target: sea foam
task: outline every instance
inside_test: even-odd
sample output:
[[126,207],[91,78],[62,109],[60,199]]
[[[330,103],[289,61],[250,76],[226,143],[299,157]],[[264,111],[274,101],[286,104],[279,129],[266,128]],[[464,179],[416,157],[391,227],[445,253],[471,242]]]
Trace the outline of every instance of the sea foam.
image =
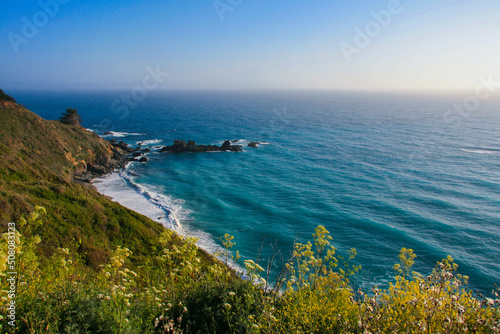
[[110,131],[105,134],[101,135],[101,137],[113,137],[118,138],[130,136],[135,136],[146,135],[143,133],[138,133],[124,132],[120,132]]
[[[175,230],[179,235],[193,237],[197,239],[197,245],[209,253],[213,255],[223,250],[213,239],[211,235],[205,232],[193,229],[185,223],[191,220],[190,211],[182,208],[183,201],[164,194],[149,187],[138,184],[134,180],[135,174],[127,166],[124,170],[94,179],[93,184],[100,193],[104,195],[112,198],[112,200],[161,224],[169,229]],[[229,265],[238,271],[244,271],[241,267],[229,259]]]
[[157,144],[163,141],[160,139],[152,139],[154,140],[150,140],[138,141],[137,140],[136,145],[139,145],[144,146]]

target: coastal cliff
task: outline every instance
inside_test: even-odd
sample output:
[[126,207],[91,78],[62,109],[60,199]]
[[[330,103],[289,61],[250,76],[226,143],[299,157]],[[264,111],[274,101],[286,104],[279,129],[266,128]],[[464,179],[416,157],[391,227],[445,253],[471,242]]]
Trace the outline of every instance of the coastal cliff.
[[[1,99],[0,104],[0,191],[0,232],[6,231],[8,223],[16,221],[39,206],[45,207],[49,217],[47,224],[37,232],[42,240],[39,246],[40,255],[50,257],[57,247],[66,247],[70,244],[72,249],[81,255],[87,265],[95,268],[109,260],[113,249],[118,245],[130,248],[137,260],[150,255],[154,248],[154,239],[165,230],[163,226],[106,198],[85,183],[94,176],[107,173],[122,165],[128,153],[117,145],[113,146],[107,141],[77,125],[70,125],[44,119],[11,100]],[[209,258],[206,253],[202,257]]]

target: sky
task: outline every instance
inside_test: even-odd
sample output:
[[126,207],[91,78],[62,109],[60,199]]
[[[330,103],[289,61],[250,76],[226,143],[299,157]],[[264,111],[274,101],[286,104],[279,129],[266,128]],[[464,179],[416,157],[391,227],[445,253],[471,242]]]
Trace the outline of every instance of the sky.
[[5,0],[0,5],[0,88],[6,90],[111,89],[132,89],[137,86],[149,89],[305,89],[409,91],[414,90],[473,90],[485,80],[492,83],[500,82],[500,2],[496,0],[382,0],[308,0],[185,0],[179,1],[161,0],[43,0],[39,1]]

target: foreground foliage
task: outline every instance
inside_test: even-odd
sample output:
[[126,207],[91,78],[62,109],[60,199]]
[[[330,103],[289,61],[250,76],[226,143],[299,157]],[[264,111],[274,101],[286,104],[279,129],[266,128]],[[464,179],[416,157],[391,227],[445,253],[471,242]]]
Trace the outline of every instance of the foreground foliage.
[[[35,233],[44,223],[45,209],[37,206],[33,213],[17,222],[24,234],[17,232],[15,238],[15,255],[18,275],[17,282],[15,319],[16,327],[9,325],[7,289],[8,234],[3,234],[0,249],[1,298],[0,303],[0,332],[5,333],[468,333],[500,333],[500,321],[498,290],[494,299],[476,297],[464,287],[467,278],[456,273],[457,266],[450,257],[439,262],[431,274],[425,278],[417,273],[411,273],[411,267],[416,256],[411,249],[401,249],[400,264],[395,266],[397,276],[387,289],[374,288],[369,294],[352,290],[348,280],[359,268],[349,263],[355,257],[355,250],[351,250],[347,259],[337,256],[330,242],[329,232],[320,225],[314,233],[314,243],[295,244],[293,255],[286,268],[288,273],[280,283],[284,288],[281,292],[265,289],[266,283],[260,276],[264,269],[254,261],[246,260],[248,280],[236,278],[228,267],[217,261],[205,265],[195,244],[196,239],[186,238],[180,244],[174,232],[166,230],[156,239],[157,251],[140,265],[134,265],[130,260],[132,253],[128,248],[117,246],[106,264],[102,265],[97,272],[90,269],[77,254],[66,248],[58,248],[47,262],[42,265],[37,250],[41,238]],[[229,251],[234,244],[231,236],[226,235],[223,240],[222,260],[228,261]]]

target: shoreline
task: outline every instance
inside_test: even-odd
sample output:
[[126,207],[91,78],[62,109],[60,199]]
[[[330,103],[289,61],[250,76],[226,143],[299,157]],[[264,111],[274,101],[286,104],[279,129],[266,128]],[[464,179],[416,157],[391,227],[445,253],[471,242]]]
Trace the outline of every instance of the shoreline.
[[[196,244],[200,249],[217,258],[216,253],[224,249],[216,243],[213,236],[201,230],[194,230],[183,224],[181,220],[176,216],[174,210],[169,205],[179,205],[175,200],[167,195],[162,194],[133,183],[133,181],[127,178],[126,171],[130,164],[136,162],[130,161],[104,175],[92,174],[92,178],[86,184],[92,187],[100,194],[107,197],[111,200],[160,224],[167,229],[172,230],[180,236],[197,238]],[[230,259],[227,265],[237,272],[245,272],[244,268]],[[126,162],[130,155],[126,155],[123,158]],[[178,209],[182,210],[182,206]]]
[[131,186],[127,184],[127,180],[122,175],[126,167],[121,168],[121,169],[102,176],[96,176],[89,182],[96,190],[96,191],[125,207],[129,209],[145,216],[169,229],[177,230],[173,225],[168,223],[167,216],[169,214],[149,201]]

